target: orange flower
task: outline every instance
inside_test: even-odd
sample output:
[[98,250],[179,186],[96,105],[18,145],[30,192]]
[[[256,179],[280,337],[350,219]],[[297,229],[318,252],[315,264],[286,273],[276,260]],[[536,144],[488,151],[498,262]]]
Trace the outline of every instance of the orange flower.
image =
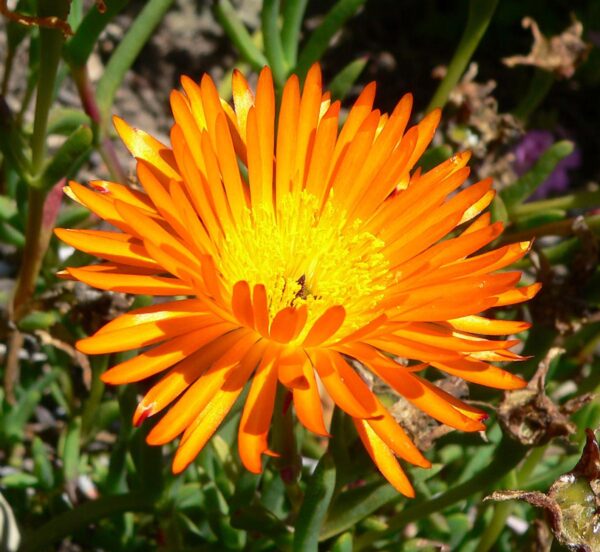
[[352,366],[353,358],[419,408],[441,422],[465,431],[482,431],[485,414],[446,393],[417,374],[428,365],[471,382],[502,389],[522,388],[524,380],[488,362],[520,359],[509,349],[519,341],[481,337],[510,335],[529,328],[525,322],[491,320],[475,314],[490,308],[523,302],[537,293],[538,284],[517,288],[520,272],[495,272],[521,258],[531,245],[524,241],[483,253],[475,253],[500,235],[503,226],[482,213],[494,196],[488,179],[457,192],[469,174],[467,153],[459,154],[424,174],[412,170],[431,140],[441,115],[438,109],[406,131],[413,98],[406,94],[390,116],[372,109],[376,85],[366,86],[338,132],[340,104],[322,92],[320,68],[313,66],[301,91],[296,75],[287,80],[277,118],[271,71],[261,71],[255,96],[240,72],[233,75],[234,109],[220,99],[212,80],[205,74],[199,85],[184,76],[182,92],[172,91],[171,104],[175,120],[169,147],[115,117],[115,128],[137,162],[137,175],[143,191],[114,182],[94,181],[90,189],[72,182],[68,193],[119,231],[56,230],[58,237],[74,247],[103,259],[103,263],[66,270],[65,276],[104,290],[177,297],[173,300],[125,313],[76,345],[85,354],[104,354],[154,346],[108,370],[101,379],[110,385],[134,382],[166,372],[142,399],[133,418],[136,424],[172,405],[148,436],[149,444],[164,444],[182,435],[172,466],[175,474],[186,468],[213,434],[245,387],[251,381],[239,427],[239,451],[244,466],[253,473],[261,470],[261,454],[269,454],[268,435],[278,383],[290,390],[298,420],[315,433],[326,437],[318,381],[338,407],[350,415],[370,456],[392,485],[407,496],[415,494],[396,457],[425,468],[430,465]]

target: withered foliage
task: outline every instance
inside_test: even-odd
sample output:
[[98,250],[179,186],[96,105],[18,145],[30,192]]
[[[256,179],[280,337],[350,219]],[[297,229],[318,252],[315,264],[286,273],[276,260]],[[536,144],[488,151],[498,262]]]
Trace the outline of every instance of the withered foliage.
[[531,52],[527,55],[520,55],[504,58],[503,62],[510,67],[518,65],[531,65],[553,73],[558,78],[568,78],[572,77],[576,69],[586,58],[591,49],[591,45],[582,40],[583,26],[576,18],[562,34],[547,38],[542,34],[536,21],[529,17],[525,17],[522,22],[523,27],[531,29],[534,40]]
[[546,443],[556,437],[563,437],[575,432],[577,428],[569,417],[593,399],[593,395],[588,393],[574,398],[563,405],[558,406],[547,395],[545,389],[545,378],[552,360],[563,352],[560,348],[552,348],[539,366],[534,376],[525,388],[507,392],[497,411],[499,421],[505,433],[517,441],[528,446],[538,446]]
[[509,500],[523,500],[534,506],[545,508],[552,533],[559,542],[570,549],[579,552],[594,552],[600,550],[600,451],[598,443],[592,430],[586,429],[587,440],[581,458],[573,470],[559,477],[546,494],[535,491],[531,492],[515,490],[496,491],[484,500],[504,501]]

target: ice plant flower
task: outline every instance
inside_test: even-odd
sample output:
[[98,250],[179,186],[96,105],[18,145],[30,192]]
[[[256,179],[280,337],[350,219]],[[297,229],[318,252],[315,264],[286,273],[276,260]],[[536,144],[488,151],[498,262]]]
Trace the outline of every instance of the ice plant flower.
[[170,99],[175,121],[168,146],[115,117],[116,130],[137,162],[137,176],[142,190],[121,183],[94,181],[89,188],[72,182],[67,193],[118,230],[56,230],[65,243],[102,259],[102,263],[66,269],[65,276],[104,290],[174,297],[170,300],[123,314],[76,345],[85,354],[104,354],[143,348],[138,355],[109,369],[101,378],[108,384],[131,383],[164,373],[142,399],[133,418],[136,425],[171,406],[147,437],[149,444],[160,445],[181,436],[172,471],[185,470],[213,434],[249,381],[249,388],[239,424],[239,454],[247,470],[260,472],[263,454],[277,454],[267,446],[277,387],[288,388],[299,422],[318,435],[329,435],[323,419],[319,382],[337,406],[351,416],[367,452],[390,483],[404,495],[414,495],[397,458],[425,468],[430,465],[363,380],[356,368],[356,361],[433,418],[463,431],[482,431],[485,413],[444,392],[419,374],[427,365],[468,381],[501,389],[522,388],[524,380],[489,362],[519,360],[511,349],[519,340],[488,337],[512,335],[529,327],[525,322],[489,319],[478,314],[488,309],[523,302],[534,295],[539,286],[516,287],[522,275],[516,271],[498,272],[526,254],[530,243],[515,243],[482,253],[477,252],[500,235],[503,227],[484,212],[494,195],[488,179],[458,191],[468,176],[468,153],[460,153],[424,174],[414,168],[433,136],[441,112],[435,111],[407,130],[413,98],[404,96],[390,115],[373,110],[375,83],[365,87],[339,130],[340,104],[322,92],[320,68],[312,67],[301,90],[296,75],[286,81],[278,114],[270,69],[261,71],[255,95],[240,72],[233,75],[233,108],[221,99],[207,74],[199,84],[184,76],[181,91],[173,91]]

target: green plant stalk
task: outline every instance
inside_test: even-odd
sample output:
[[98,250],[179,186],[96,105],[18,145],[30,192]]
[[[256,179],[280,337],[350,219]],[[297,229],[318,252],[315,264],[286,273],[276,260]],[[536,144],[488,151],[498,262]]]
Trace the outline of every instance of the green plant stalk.
[[174,0],[149,0],[135,19],[126,34],[113,53],[97,86],[98,107],[103,122],[108,120],[116,92],[121,84],[125,75],[156,28],[163,18],[165,13],[172,4]]
[[364,4],[366,0],[338,0],[326,15],[319,26],[313,31],[299,54],[294,72],[303,80],[312,64],[319,61],[327,50],[332,38],[342,27],[347,20],[355,14],[360,7]]
[[279,454],[275,461],[281,478],[283,482],[295,517],[300,508],[303,500],[303,494],[298,483],[301,467],[300,459],[297,448],[294,422],[291,403],[287,402],[291,399],[286,388],[279,386],[276,397],[273,436],[275,448]]
[[10,46],[7,50],[5,60],[5,64],[1,87],[0,89],[0,93],[4,98],[6,95],[8,90],[8,86],[13,66],[15,52]]
[[102,355],[102,356],[91,359],[91,368],[92,372],[90,394],[83,406],[82,414],[81,433],[81,440],[85,443],[90,435],[104,391],[105,385],[100,378],[101,374],[106,370],[108,363],[108,355]]
[[[40,28],[40,66],[38,80],[38,90],[34,118],[33,133],[31,142],[32,156],[32,172],[34,178],[38,176],[42,169],[45,160],[46,146],[46,133],[49,111],[54,99],[54,91],[61,52],[64,41],[64,36],[60,30],[48,28]],[[69,0],[53,0],[40,3],[40,16],[56,16],[65,19],[69,9]]]
[[230,39],[239,51],[242,58],[251,65],[255,71],[260,71],[268,62],[262,51],[255,45],[249,33],[243,23],[238,16],[235,9],[228,0],[221,0],[216,3],[214,8],[216,17],[226,34]]
[[[29,190],[25,243],[21,268],[17,281],[11,307],[11,320],[16,323],[26,312],[26,304],[32,296],[44,253],[41,237],[43,207],[47,192],[36,187],[44,165],[46,148],[46,132],[50,107],[53,101],[55,82],[64,38],[61,31],[54,29],[40,28],[41,50],[40,71],[31,145],[32,151],[32,171],[33,183]],[[55,15],[66,17],[68,10],[68,0],[56,0],[44,4],[46,12],[39,15]]]
[[112,142],[106,131],[106,122],[102,117],[88,73],[86,66],[79,66],[71,65],[71,71],[72,77],[76,85],[84,111],[88,115],[95,125],[95,138],[97,143],[97,147],[109,171],[112,178],[118,182],[127,182],[127,176],[120,163]]
[[[514,504],[510,502],[502,502],[494,505],[494,512],[491,520],[481,537],[475,552],[488,552],[496,542],[506,525],[506,521],[513,509]],[[522,484],[528,480],[535,468],[541,460],[546,450],[547,446],[541,446],[532,449],[530,453],[519,470],[515,469],[508,473],[505,480],[505,484],[508,489],[518,489]]]
[[[25,240],[21,266],[17,279],[14,292],[9,309],[9,318],[14,325],[26,314],[29,303],[33,295],[37,278],[45,251],[42,235],[44,202],[46,197],[46,191],[35,186],[37,180],[41,175],[45,159],[46,145],[46,133],[49,112],[54,96],[54,90],[64,36],[61,31],[54,29],[40,28],[41,51],[40,69],[32,138],[31,142],[32,154],[32,174],[33,180],[28,192],[27,218]],[[18,354],[11,349],[7,355],[7,361],[4,376],[4,383],[8,402],[15,401],[14,389],[19,377]],[[40,4],[40,16],[52,15],[65,18],[68,12],[69,5],[68,0],[54,0]],[[9,342],[12,347],[19,347],[22,342],[18,335],[10,335]],[[11,334],[19,334],[15,326]]]
[[122,495],[105,496],[97,500],[85,503],[70,511],[65,512],[55,517],[50,521],[29,534],[20,548],[20,552],[33,552],[37,550],[47,550],[53,542],[72,534],[76,531],[92,523],[107,517],[126,512],[133,511],[147,512],[154,510],[154,504],[145,493],[131,493]]
[[600,190],[589,191],[566,195],[560,197],[520,204],[513,208],[512,214],[518,218],[548,211],[554,209],[560,209],[591,208],[600,206]]
[[452,90],[456,86],[465,70],[485,32],[495,11],[499,0],[469,0],[469,13],[466,27],[452,59],[449,65],[445,76],[439,85],[426,111],[444,107]]
[[286,60],[289,67],[295,67],[297,60],[297,54],[303,17],[307,6],[308,0],[286,0],[284,5],[283,16],[283,26],[281,36],[283,51]]
[[[570,236],[574,234],[573,225],[576,219],[573,218],[563,220],[541,225],[537,227],[522,231],[508,234],[502,236],[498,243],[503,244],[526,240],[529,240],[534,237],[539,237],[551,235],[560,236]],[[589,229],[596,232],[600,231],[600,215],[592,215],[594,216],[584,217],[585,224],[589,227]]]
[[274,82],[279,89],[283,86],[288,70],[282,44],[282,40],[278,23],[280,8],[280,0],[264,0],[261,14],[261,18],[264,46],[266,55],[273,73]]
[[405,509],[389,519],[387,527],[384,531],[369,531],[356,540],[356,551],[369,549],[372,544],[382,538],[402,530],[409,523],[429,516],[475,494],[489,489],[520,462],[527,448],[515,442],[504,435],[495,452],[494,458],[488,466],[470,479],[435,498]]
[[530,116],[544,100],[554,83],[554,77],[553,73],[537,68],[536,68],[527,92],[513,112],[513,115],[525,123]]

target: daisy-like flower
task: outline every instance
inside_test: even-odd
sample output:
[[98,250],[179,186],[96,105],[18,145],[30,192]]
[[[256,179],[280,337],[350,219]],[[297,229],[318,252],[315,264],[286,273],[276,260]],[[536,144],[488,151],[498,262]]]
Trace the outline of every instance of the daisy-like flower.
[[171,104],[174,116],[170,147],[115,117],[116,130],[137,162],[137,174],[142,190],[115,182],[93,181],[90,188],[72,182],[67,193],[117,229],[112,231],[57,229],[60,240],[104,260],[99,264],[67,269],[65,276],[104,290],[175,297],[171,300],[125,313],[76,345],[85,354],[113,353],[142,348],[138,356],[110,368],[101,378],[108,384],[131,383],[164,373],[141,400],[134,417],[135,424],[170,407],[146,438],[150,444],[160,445],[181,436],[172,466],[175,473],[185,470],[217,429],[248,382],[249,387],[239,426],[239,454],[247,470],[260,473],[263,454],[269,454],[268,435],[278,385],[288,388],[298,420],[316,435],[329,436],[323,417],[319,383],[337,406],[351,416],[362,442],[380,471],[400,493],[415,495],[397,458],[425,468],[430,465],[356,371],[356,361],[420,409],[441,422],[464,431],[482,431],[485,413],[455,398],[418,374],[427,366],[468,381],[500,389],[522,388],[523,380],[489,362],[519,360],[511,349],[519,340],[482,337],[512,335],[529,327],[525,322],[488,319],[477,314],[488,309],[523,302],[537,293],[538,285],[516,288],[521,272],[498,272],[523,256],[531,244],[520,242],[482,253],[476,253],[500,235],[503,227],[484,212],[494,194],[488,179],[458,191],[468,176],[468,153],[460,153],[424,174],[413,169],[431,140],[441,115],[438,109],[407,130],[413,97],[405,95],[390,115],[373,110],[375,84],[365,87],[339,130],[340,104],[322,92],[320,68],[312,67],[301,90],[296,75],[287,80],[277,112],[271,73],[266,67],[260,74],[255,95],[240,72],[233,74],[233,108],[220,98],[212,80],[206,74],[199,84],[184,76],[181,91],[172,91]]

